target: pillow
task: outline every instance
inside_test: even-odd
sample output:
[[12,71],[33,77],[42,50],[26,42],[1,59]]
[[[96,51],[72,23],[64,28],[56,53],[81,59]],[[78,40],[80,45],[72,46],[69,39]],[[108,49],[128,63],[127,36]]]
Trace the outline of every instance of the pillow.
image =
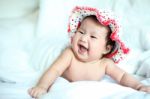
[[30,61],[30,62],[32,65],[32,66],[36,71],[43,72],[49,67],[58,56],[68,43],[68,41],[64,39],[56,37],[55,37],[56,39],[55,40],[48,37],[46,38],[47,37],[40,39],[37,38],[34,43],[33,46],[33,50],[32,55]]
[[63,0],[52,0],[54,1],[48,0],[41,0],[40,5],[39,19],[37,29],[37,35],[39,38],[43,38],[48,36],[51,37],[52,40],[54,36],[57,37],[55,36],[60,36],[62,37],[67,36],[67,23],[68,19],[67,20],[66,15],[68,18],[68,13],[66,12],[69,10],[69,6],[72,4],[67,3],[67,1],[64,2]]
[[52,0],[54,1],[48,0],[41,0],[40,3],[40,12],[38,24],[37,35],[39,37],[46,37],[51,35],[51,37],[52,39],[54,35],[56,37],[60,36],[62,37],[67,36],[67,29],[69,17],[73,8],[78,5],[87,6],[91,6],[100,8],[104,8],[104,7],[109,9],[111,8],[113,3],[112,2],[111,0],[104,0],[106,1],[100,0],[69,0],[65,0],[65,3],[64,0]]
[[1,0],[0,3],[0,18],[4,19],[5,18],[9,18],[20,17],[28,14],[32,12],[37,8],[38,8],[38,4],[39,0]]

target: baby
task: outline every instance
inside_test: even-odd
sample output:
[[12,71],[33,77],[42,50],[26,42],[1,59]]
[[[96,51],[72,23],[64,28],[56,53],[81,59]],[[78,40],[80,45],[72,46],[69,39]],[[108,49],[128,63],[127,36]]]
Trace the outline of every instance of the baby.
[[71,17],[70,15],[70,20],[68,28],[68,31],[71,36],[71,45],[67,47],[43,75],[36,86],[30,89],[29,88],[29,93],[31,96],[36,98],[42,94],[46,93],[52,84],[53,84],[57,77],[61,76],[71,82],[87,80],[89,81],[91,80],[98,81],[102,79],[104,75],[108,75],[118,82],[120,84],[124,86],[130,87],[137,90],[141,91],[150,92],[150,86],[145,86],[130,75],[118,67],[114,64],[118,62],[122,59],[122,55],[128,53],[129,49],[125,47],[125,45],[121,41],[118,34],[119,30],[119,26],[115,19],[106,12],[100,11],[94,8],[84,7],[75,7],[73,10]]

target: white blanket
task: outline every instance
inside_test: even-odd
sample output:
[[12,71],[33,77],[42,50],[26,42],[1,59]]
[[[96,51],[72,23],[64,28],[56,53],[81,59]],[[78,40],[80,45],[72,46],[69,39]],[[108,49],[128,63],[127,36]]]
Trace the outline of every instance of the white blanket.
[[[66,80],[62,78],[58,78],[51,88],[51,90],[46,94],[40,97],[40,99],[150,99],[150,94],[148,94],[144,92],[140,92],[130,88],[121,86],[109,80],[106,80],[106,79],[99,82],[93,81],[83,81],[75,82],[71,83]],[[8,83],[0,82],[0,99],[34,99],[29,95],[27,90],[32,86],[35,84],[31,83]],[[145,84],[150,84],[150,78],[148,78],[142,81]],[[30,80],[29,78],[28,80]]]
[[[75,82],[71,83],[66,80],[62,78],[58,78],[54,84],[51,88],[51,90],[45,95],[41,96],[41,98],[39,99],[150,99],[150,94],[143,92],[137,91],[133,89],[119,85],[118,84],[109,82],[105,80],[99,82],[95,81],[83,81]],[[143,81],[145,82],[142,82],[146,84],[150,83],[150,78]]]

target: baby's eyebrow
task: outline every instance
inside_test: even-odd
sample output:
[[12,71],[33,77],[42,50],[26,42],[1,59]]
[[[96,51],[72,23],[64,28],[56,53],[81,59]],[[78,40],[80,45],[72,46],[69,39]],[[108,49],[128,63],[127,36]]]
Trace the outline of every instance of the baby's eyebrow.
[[101,35],[103,34],[100,32],[96,33],[94,32],[91,34],[97,37],[104,38],[105,38],[105,35]]
[[95,35],[96,35],[100,36],[101,34],[99,31],[98,33],[94,31],[90,34]]

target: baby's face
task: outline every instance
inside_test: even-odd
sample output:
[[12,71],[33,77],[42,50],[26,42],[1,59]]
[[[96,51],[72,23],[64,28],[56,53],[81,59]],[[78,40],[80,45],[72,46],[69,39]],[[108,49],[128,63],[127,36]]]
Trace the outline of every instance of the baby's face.
[[93,19],[89,18],[87,18],[83,20],[80,26],[73,37],[72,44],[72,48],[77,58],[82,61],[87,62],[98,60],[104,55],[102,54],[106,54],[107,52],[106,44],[107,42],[106,38],[108,31],[108,27],[106,27],[100,24],[96,23]]

